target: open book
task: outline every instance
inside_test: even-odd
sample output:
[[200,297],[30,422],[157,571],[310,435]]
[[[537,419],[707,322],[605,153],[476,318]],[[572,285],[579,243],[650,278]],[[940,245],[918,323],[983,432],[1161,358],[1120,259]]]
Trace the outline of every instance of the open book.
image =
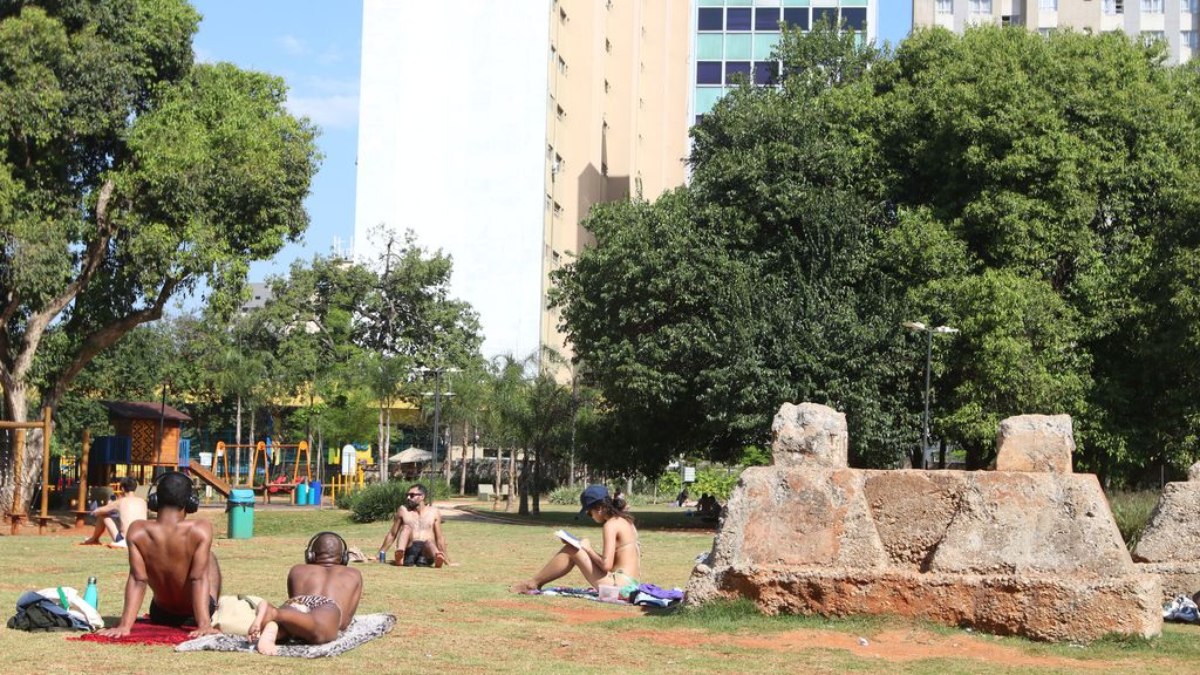
[[564,542],[576,548],[581,548],[581,542],[579,538],[563,529],[559,529],[554,534]]

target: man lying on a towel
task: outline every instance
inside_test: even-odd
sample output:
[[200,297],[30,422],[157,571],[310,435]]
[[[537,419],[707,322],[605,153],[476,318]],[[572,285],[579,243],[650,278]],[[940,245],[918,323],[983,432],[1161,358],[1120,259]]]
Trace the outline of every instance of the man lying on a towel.
[[221,590],[221,573],[212,549],[212,524],[205,520],[186,520],[187,513],[195,513],[198,507],[191,480],[180,472],[170,472],[157,479],[147,506],[158,513],[156,522],[142,520],[130,524],[126,537],[130,567],[125,590],[123,611],[118,627],[99,631],[100,635],[117,638],[129,635],[143,601],[147,585],[154,592],[149,611],[151,623],[178,627],[194,621],[196,628],[189,634],[192,638],[218,632],[211,625],[210,618]]
[[349,553],[347,545],[342,537],[332,532],[321,532],[311,539],[305,551],[305,564],[292,566],[288,576],[287,587],[289,599],[277,608],[265,601],[259,603],[255,620],[249,630],[250,641],[257,641],[256,650],[265,655],[277,654],[277,642],[284,638],[292,638],[308,644],[322,644],[337,640],[339,633],[348,627],[358,606],[362,592],[362,576],[358,570],[348,567]]

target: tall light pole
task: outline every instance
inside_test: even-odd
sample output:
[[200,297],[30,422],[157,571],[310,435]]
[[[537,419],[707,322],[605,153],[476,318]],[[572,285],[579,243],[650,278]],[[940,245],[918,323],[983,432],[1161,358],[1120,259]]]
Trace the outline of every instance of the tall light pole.
[[946,326],[930,327],[921,322],[903,322],[904,327],[914,331],[924,333],[926,339],[927,353],[925,373],[924,409],[921,455],[921,466],[916,468],[925,468],[925,456],[930,444],[930,411],[932,339],[934,334],[950,334],[959,333],[958,329]]
[[[432,463],[434,467],[438,466],[440,439],[440,413],[442,392],[441,387],[442,375],[460,372],[460,369],[452,367],[437,367],[433,368],[419,367],[414,370],[423,373],[431,372],[435,375],[434,402],[433,452]],[[448,392],[446,396],[453,396],[453,392]]]

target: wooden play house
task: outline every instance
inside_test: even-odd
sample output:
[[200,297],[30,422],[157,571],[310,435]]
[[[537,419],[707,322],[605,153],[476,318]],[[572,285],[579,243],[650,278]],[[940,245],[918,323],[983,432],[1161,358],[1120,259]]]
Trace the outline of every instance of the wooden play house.
[[146,466],[168,466],[173,467],[178,465],[181,433],[183,423],[192,421],[188,415],[168,405],[156,402],[140,401],[108,401],[103,403],[109,412],[109,418],[117,436],[128,436],[131,440],[130,464]]

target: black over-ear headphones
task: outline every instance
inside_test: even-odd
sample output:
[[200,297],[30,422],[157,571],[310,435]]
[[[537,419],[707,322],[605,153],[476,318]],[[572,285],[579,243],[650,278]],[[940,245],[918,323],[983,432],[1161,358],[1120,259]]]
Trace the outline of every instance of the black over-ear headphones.
[[[147,497],[147,508],[151,511],[159,511],[158,486],[161,480],[166,476],[178,472],[170,471],[162,474],[155,478],[151,485],[150,491]],[[190,489],[185,506],[185,512],[189,514],[194,513],[198,510],[199,504],[199,500],[194,491]]]
[[331,531],[323,531],[314,535],[310,540],[306,548],[305,555],[305,562],[308,564],[314,564],[316,560],[316,554],[313,547],[317,540],[324,535],[331,535],[337,538],[341,545],[340,565],[348,565],[350,556],[348,546],[343,537],[336,533]]

